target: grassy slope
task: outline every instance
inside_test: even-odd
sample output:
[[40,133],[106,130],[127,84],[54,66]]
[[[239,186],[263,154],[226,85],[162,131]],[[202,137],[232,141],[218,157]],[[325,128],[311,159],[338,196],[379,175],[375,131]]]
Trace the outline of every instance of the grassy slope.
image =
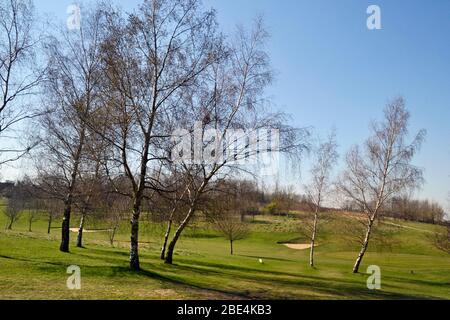
[[[4,216],[0,214],[0,299],[72,299],[228,299],[232,298],[331,299],[381,299],[450,298],[450,256],[433,248],[427,231],[433,231],[436,227],[424,224],[389,221],[382,228],[388,230],[388,243],[383,245],[374,242],[362,265],[362,273],[371,264],[380,265],[382,273],[382,290],[372,291],[366,288],[367,274],[351,274],[351,268],[359,247],[346,241],[344,225],[355,223],[353,218],[340,216],[323,226],[316,257],[317,269],[308,268],[308,252],[289,249],[277,242],[300,238],[296,227],[302,220],[268,217],[259,217],[252,226],[253,232],[249,238],[236,243],[236,256],[229,256],[227,242],[200,224],[195,228],[191,228],[178,244],[174,266],[165,265],[157,258],[163,230],[161,226],[148,223],[143,224],[141,230],[141,262],[143,271],[139,273],[128,272],[128,226],[124,223],[117,238],[118,242],[116,248],[110,248],[105,233],[85,233],[85,250],[72,247],[70,255],[58,252],[59,229],[54,229],[51,236],[46,235],[46,221],[42,219],[33,223],[33,232],[28,234],[25,215],[15,226],[13,231],[6,232],[2,229],[5,224]],[[73,264],[80,265],[82,274],[82,291],[71,291],[66,288],[66,267]],[[414,228],[410,229],[393,226],[388,223],[396,223]],[[102,228],[101,224],[91,222],[90,228]],[[259,263],[259,258],[263,258],[263,264]]]

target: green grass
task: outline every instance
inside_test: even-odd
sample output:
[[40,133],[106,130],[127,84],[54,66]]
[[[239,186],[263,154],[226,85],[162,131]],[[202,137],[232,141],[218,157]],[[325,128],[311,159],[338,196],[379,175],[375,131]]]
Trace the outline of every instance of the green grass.
[[[124,221],[119,231],[115,248],[110,247],[106,233],[85,233],[85,249],[80,249],[73,246],[77,234],[71,233],[72,245],[70,254],[59,253],[59,229],[53,229],[51,235],[46,234],[47,223],[44,217],[33,223],[33,232],[29,233],[25,214],[13,227],[13,231],[4,231],[5,217],[0,214],[0,299],[450,299],[450,256],[434,248],[430,235],[437,227],[424,224],[389,220],[379,226],[387,241],[374,241],[363,262],[360,274],[352,274],[351,269],[358,250],[357,244],[349,242],[343,227],[356,222],[350,217],[338,216],[327,223],[321,230],[316,251],[316,269],[308,267],[308,251],[299,251],[288,248],[278,243],[285,241],[304,241],[297,230],[302,221],[301,213],[298,219],[278,217],[258,217],[252,224],[252,232],[249,238],[236,242],[234,256],[229,255],[228,243],[203,223],[199,222],[189,229],[179,242],[172,266],[165,265],[158,257],[164,226],[148,222],[141,223],[141,272],[136,273],[128,270],[128,224]],[[382,273],[382,290],[367,290],[365,269],[372,264],[380,266]],[[82,290],[68,290],[66,286],[66,270],[69,265],[81,266],[82,278]],[[88,228],[103,228],[102,223],[90,220]],[[79,220],[76,216],[72,221],[75,228]],[[410,227],[404,228],[392,225],[392,223]]]

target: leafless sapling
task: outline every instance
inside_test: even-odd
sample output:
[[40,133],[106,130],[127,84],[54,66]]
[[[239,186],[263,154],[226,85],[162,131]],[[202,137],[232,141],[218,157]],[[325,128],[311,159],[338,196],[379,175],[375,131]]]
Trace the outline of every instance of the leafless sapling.
[[315,246],[319,221],[319,215],[324,201],[326,201],[329,194],[331,185],[330,178],[333,167],[336,163],[338,157],[337,150],[337,145],[334,133],[331,133],[326,142],[320,143],[316,150],[314,152],[313,164],[310,171],[311,177],[311,181],[306,187],[306,192],[310,203],[312,204],[314,213],[313,222],[311,228],[311,234],[310,238],[311,242],[309,266],[314,267],[314,250]]

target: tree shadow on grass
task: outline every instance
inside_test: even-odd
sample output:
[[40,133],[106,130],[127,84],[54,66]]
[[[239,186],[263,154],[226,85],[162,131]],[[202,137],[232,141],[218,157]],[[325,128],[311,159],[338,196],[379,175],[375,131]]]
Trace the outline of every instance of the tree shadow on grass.
[[276,261],[291,262],[295,262],[295,260],[282,258],[278,258],[262,256],[243,255],[242,255],[236,255],[236,256],[249,258],[260,259],[272,261]]
[[[295,299],[297,298],[306,299],[310,297],[316,298],[322,295],[336,297],[335,299],[406,299],[430,299],[431,297],[411,295],[382,291],[375,291],[367,289],[363,284],[360,288],[354,282],[353,285],[344,284],[339,280],[328,281],[322,277],[320,281],[310,279],[297,275],[295,279],[279,278],[274,279],[268,271],[265,277],[254,276],[249,273],[243,274],[228,274],[223,272],[208,270],[206,273],[204,269],[193,266],[187,266],[173,265],[178,270],[189,271],[211,276],[215,275],[228,279],[230,283],[235,283],[239,281],[254,282],[260,284],[266,285],[270,288],[282,288],[291,292],[283,293],[283,299]],[[256,298],[269,299],[279,295],[275,292],[271,292],[269,288],[262,296],[256,293],[248,292],[247,296],[252,296]],[[306,290],[311,291],[311,296],[303,293],[299,298],[299,294],[295,295],[295,291],[303,291]],[[193,285],[187,279],[182,282],[187,285]],[[204,285],[197,285],[197,287],[204,287]],[[179,276],[176,281],[179,281]]]
[[[71,258],[79,256],[90,259],[98,263],[108,263],[112,265],[90,265],[80,264],[86,274],[108,277],[133,277],[137,275],[147,277],[174,285],[203,290],[209,292],[245,299],[261,298],[266,299],[281,296],[288,299],[299,298],[316,298],[322,295],[346,299],[422,299],[430,297],[409,295],[380,291],[372,291],[365,288],[362,283],[358,288],[359,283],[339,278],[328,278],[290,273],[286,272],[261,270],[253,268],[209,262],[198,261],[184,258],[180,259],[181,264],[170,265],[154,262],[155,258],[147,255],[142,255],[142,265],[146,267],[143,271],[136,272],[130,271],[128,267],[128,261],[124,259],[128,254],[122,251],[101,249],[92,249],[87,251],[72,253]],[[28,259],[4,255],[0,255],[0,258],[35,264],[38,270],[55,273],[67,266],[68,261],[48,261]],[[252,282],[262,285],[252,290],[233,288],[220,288],[219,284],[214,284],[214,277],[223,279],[225,286],[232,286],[240,281],[245,283]],[[407,281],[406,279],[391,277],[395,281]],[[275,290],[271,291],[271,288],[282,288],[281,294]],[[203,276],[202,281],[196,281],[199,275]],[[304,291],[311,291],[310,295],[306,293],[298,294]],[[430,282],[419,280],[424,284],[430,284]],[[211,282],[205,281],[209,277]],[[53,257],[57,260],[62,257]]]
[[263,220],[253,220],[249,222],[250,224],[259,225],[267,225],[271,224],[271,222]]
[[[412,283],[417,284],[430,286],[443,287],[449,287],[450,286],[450,282],[439,282],[427,280],[419,279],[414,279],[406,278],[395,276],[389,276],[388,279],[389,279],[396,282],[410,284]],[[400,285],[399,288],[401,287]]]
[[[169,265],[151,262],[156,258],[143,254],[141,257],[143,265],[150,266],[151,271],[145,271],[141,274],[152,275],[179,284],[191,286],[205,290],[211,290],[210,286],[206,287],[188,280],[178,275],[167,275],[168,272],[173,272],[176,270],[181,270],[193,276],[198,275],[227,278],[230,283],[239,278],[245,281],[260,282],[264,282],[272,286],[277,286],[284,285],[293,286],[299,289],[312,288],[316,291],[349,298],[355,297],[374,299],[386,298],[393,299],[422,299],[428,297],[392,293],[380,291],[372,291],[365,288],[362,289],[357,287],[354,280],[331,277],[324,278],[319,276],[307,275],[278,271],[270,271],[240,266],[193,260],[183,257],[180,264]],[[127,265],[129,261],[122,259],[129,254],[125,252],[96,249],[91,252],[99,255],[97,258],[107,263],[123,265],[125,271],[130,272]],[[215,289],[215,291],[225,294],[231,294],[236,295],[242,298],[251,298],[248,294],[241,292]],[[437,284],[427,281],[420,281],[425,285],[433,285]],[[405,279],[390,277],[394,281],[408,281]],[[114,277],[117,273],[105,272],[106,275]],[[111,257],[112,254],[119,257]],[[85,255],[92,259],[91,255]],[[366,285],[364,280],[362,285]]]
[[109,255],[113,255],[127,257],[129,256],[129,252],[124,250],[124,251],[119,250],[115,248],[108,249],[104,249],[94,248],[88,247],[90,253],[103,255],[107,253]]
[[55,262],[39,260],[28,259],[15,257],[0,255],[0,258],[11,260],[24,262],[28,263],[39,264],[46,264],[56,266],[60,266],[67,265],[67,263],[59,262]]
[[[287,274],[290,278],[273,278],[273,272],[269,271],[265,272],[260,270],[233,266],[234,267],[220,265],[220,270],[214,270],[202,268],[195,265],[180,265],[176,264],[171,266],[175,270],[180,270],[197,274],[202,274],[208,277],[218,276],[229,280],[230,283],[234,283],[240,280],[253,282],[270,286],[275,288],[287,286],[294,290],[309,290],[313,293],[315,292],[321,294],[331,295],[337,298],[352,299],[431,299],[432,297],[412,295],[382,291],[376,291],[370,290],[365,287],[365,280],[359,288],[357,283],[341,279],[317,277]],[[180,281],[187,285],[193,285],[189,281],[178,276],[172,278],[173,280]],[[247,272],[244,274],[238,274],[231,272],[223,272],[228,269],[234,271],[238,270]],[[273,295],[267,294],[260,298],[273,298]],[[249,270],[264,274],[258,276]],[[288,299],[292,299],[291,293],[288,293]],[[202,263],[203,266],[209,266],[209,263]],[[317,297],[317,294],[312,294],[311,297]],[[167,272],[167,270],[161,270],[161,272]],[[251,293],[246,295],[252,296]]]
[[129,277],[144,277],[159,281],[165,284],[168,284],[175,287],[186,289],[194,289],[212,293],[213,294],[217,294],[222,297],[245,299],[252,299],[241,292],[240,292],[200,285],[189,281],[183,277],[166,275],[162,273],[146,269],[142,269],[138,271],[131,271],[128,266],[115,266],[113,267],[85,267],[82,269],[96,269],[95,271],[91,270],[88,273],[100,274],[104,276],[115,277],[122,279]]

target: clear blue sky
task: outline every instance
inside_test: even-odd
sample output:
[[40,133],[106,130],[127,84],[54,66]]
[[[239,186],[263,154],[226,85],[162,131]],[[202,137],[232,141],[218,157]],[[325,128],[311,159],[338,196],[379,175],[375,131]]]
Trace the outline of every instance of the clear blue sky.
[[[369,121],[382,117],[382,108],[389,99],[403,94],[412,115],[412,132],[424,127],[428,131],[427,140],[415,163],[425,169],[426,183],[420,196],[438,200],[444,205],[450,188],[450,0],[384,0],[277,0],[204,0],[205,6],[217,8],[220,24],[228,32],[238,23],[249,25],[254,17],[260,13],[264,16],[271,38],[268,49],[271,55],[273,66],[277,73],[276,81],[270,90],[270,95],[277,106],[292,115],[295,124],[301,126],[313,126],[317,133],[324,135],[334,126],[337,130],[341,155],[353,144],[362,142],[367,136]],[[65,20],[67,6],[74,1],[48,0],[37,0],[36,7],[40,13],[49,12]],[[369,31],[366,26],[366,9],[371,3],[381,7],[382,30]],[[128,11],[141,1],[117,1]]]

